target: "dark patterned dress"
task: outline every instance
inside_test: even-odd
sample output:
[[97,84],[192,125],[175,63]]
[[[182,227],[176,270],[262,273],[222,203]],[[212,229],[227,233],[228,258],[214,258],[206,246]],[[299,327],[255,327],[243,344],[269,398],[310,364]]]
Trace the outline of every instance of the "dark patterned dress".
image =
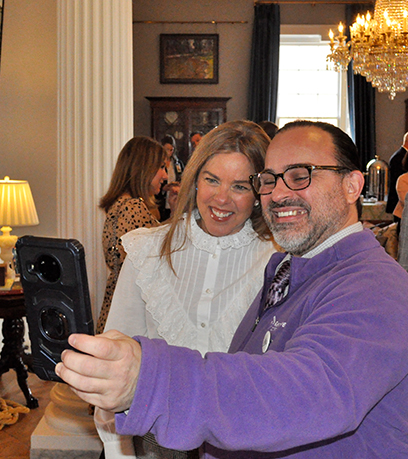
[[120,241],[120,237],[131,230],[141,227],[149,227],[158,226],[159,223],[149,211],[142,198],[132,198],[125,196],[121,196],[109,209],[107,213],[103,230],[103,237],[102,241],[105,260],[110,272],[107,282],[104,298],[96,329],[96,333],[101,333],[103,332],[110,307],[113,294],[121,267],[124,261],[126,254]]

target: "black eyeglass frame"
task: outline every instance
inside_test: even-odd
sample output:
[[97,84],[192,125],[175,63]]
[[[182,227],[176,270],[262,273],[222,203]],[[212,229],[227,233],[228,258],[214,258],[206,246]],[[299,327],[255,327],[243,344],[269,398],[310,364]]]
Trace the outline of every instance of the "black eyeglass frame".
[[[312,175],[312,170],[331,170],[337,172],[347,171],[351,172],[351,169],[343,166],[328,166],[324,165],[320,166],[316,165],[308,165],[298,164],[290,166],[282,173],[276,174],[266,169],[259,173],[255,174],[249,176],[249,180],[255,194],[260,195],[268,195],[272,193],[276,186],[277,180],[279,177],[284,182],[287,188],[293,191],[300,191],[305,189],[309,187],[311,183]],[[284,178],[284,174],[288,171],[297,168],[303,168],[308,170],[309,178],[307,185],[303,186],[300,188],[291,188],[286,182]],[[256,189],[254,182],[264,173],[267,173],[275,177],[275,184],[273,188],[270,192],[266,193],[260,193]]]

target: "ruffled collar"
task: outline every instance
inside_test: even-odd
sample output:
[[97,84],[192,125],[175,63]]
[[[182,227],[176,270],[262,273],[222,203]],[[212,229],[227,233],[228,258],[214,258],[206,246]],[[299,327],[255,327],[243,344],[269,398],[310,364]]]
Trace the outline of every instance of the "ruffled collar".
[[221,249],[233,248],[237,249],[249,245],[258,235],[254,230],[250,219],[246,220],[244,227],[237,233],[221,237],[214,237],[203,231],[199,226],[197,221],[200,217],[200,215],[197,208],[192,213],[191,224],[188,236],[192,243],[197,249],[206,251],[210,253],[214,253],[218,243]]

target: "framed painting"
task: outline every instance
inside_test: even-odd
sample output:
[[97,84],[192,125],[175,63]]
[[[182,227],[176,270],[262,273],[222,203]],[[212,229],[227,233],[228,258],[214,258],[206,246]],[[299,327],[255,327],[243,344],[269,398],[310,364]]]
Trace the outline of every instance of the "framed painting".
[[219,43],[218,34],[160,34],[160,84],[218,84],[219,55],[218,50]]

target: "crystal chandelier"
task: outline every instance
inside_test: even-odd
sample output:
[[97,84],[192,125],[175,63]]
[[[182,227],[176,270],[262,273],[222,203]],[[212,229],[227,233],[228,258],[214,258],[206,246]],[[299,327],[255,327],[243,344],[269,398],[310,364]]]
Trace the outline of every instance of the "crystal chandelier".
[[359,74],[366,78],[380,92],[389,93],[389,97],[392,101],[398,92],[405,92],[408,82],[408,0],[376,0],[374,10],[374,18],[368,13],[364,16],[357,15],[356,21],[350,28],[350,41],[347,42],[347,38],[344,34],[344,27],[341,22],[338,27],[339,35],[335,37],[331,29],[329,33],[331,52],[327,57],[329,66],[338,71],[346,70],[349,62],[353,58],[353,70],[355,74]]

